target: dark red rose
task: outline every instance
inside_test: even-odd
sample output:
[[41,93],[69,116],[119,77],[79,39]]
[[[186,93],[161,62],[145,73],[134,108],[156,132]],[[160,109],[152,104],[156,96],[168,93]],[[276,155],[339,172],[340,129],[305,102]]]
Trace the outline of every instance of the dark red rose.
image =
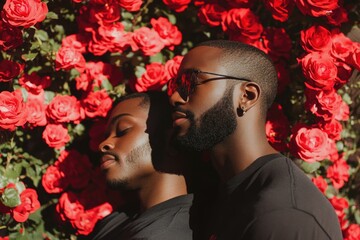
[[66,70],[70,70],[74,68],[78,70],[79,72],[83,72],[83,71],[85,67],[85,59],[82,54],[75,49],[74,48],[64,47],[60,47],[56,55],[55,64],[55,70],[58,70],[57,71],[61,69]]
[[6,51],[12,49],[13,49],[19,46],[23,43],[22,32],[19,28],[15,27],[13,27],[4,23],[0,20],[0,49],[4,51]]
[[344,159],[340,159],[336,161],[327,169],[327,173],[326,177],[330,179],[334,187],[334,188],[339,189],[344,186],[344,184],[348,181],[349,177],[349,171],[350,167],[349,166]]
[[290,150],[293,155],[300,158],[305,161],[311,163],[317,161],[321,161],[329,157],[329,152],[330,144],[328,136],[325,132],[318,128],[314,127],[301,127],[291,136],[290,145]]
[[165,66],[160,63],[155,62],[146,66],[146,72],[133,84],[133,88],[137,91],[140,92],[144,92],[150,90],[161,90],[161,89],[166,83],[168,79],[165,73]]
[[96,212],[91,209],[92,210],[87,210],[83,212],[80,212],[73,221],[71,221],[73,227],[76,229],[77,233],[78,234],[85,235],[89,235],[93,230],[97,221],[98,221],[97,214]]
[[48,12],[47,4],[38,0],[7,0],[5,4],[1,13],[1,18],[2,16],[3,21],[15,27],[21,26],[25,28],[28,28],[34,25],[38,22],[42,22],[45,18]]
[[165,45],[158,33],[153,29],[151,29],[146,27],[142,27],[134,31],[133,38],[134,41],[145,56],[150,56],[154,55],[158,53],[163,49]]
[[185,10],[188,6],[188,4],[192,1],[190,0],[163,0],[164,4],[168,6],[171,9],[177,12],[181,12]]
[[85,112],[86,116],[90,118],[101,117],[105,117],[108,113],[112,106],[112,100],[104,89],[99,91],[89,93],[86,98],[81,101],[81,104]]
[[140,10],[141,6],[143,2],[142,0],[117,0],[118,3],[121,7],[130,12],[132,12]]
[[287,21],[289,16],[291,13],[294,7],[294,1],[292,0],[265,0],[264,3],[265,3],[265,7],[271,12],[273,18],[278,21],[283,22]]
[[0,82],[8,82],[19,75],[22,71],[23,70],[23,66],[20,64],[19,63],[7,60],[3,60],[1,61],[0,62]]
[[276,72],[277,70],[278,82],[278,89],[277,87],[278,94],[281,94],[285,91],[286,87],[290,82],[290,77],[289,70],[286,63],[283,61],[279,61],[275,64]]
[[337,72],[337,68],[332,57],[328,54],[320,52],[313,52],[300,59],[299,61],[302,67],[302,71],[307,80],[305,83],[306,87],[319,91],[323,90],[325,91],[332,90],[336,82]]
[[30,92],[35,95],[40,93],[43,89],[47,88],[51,84],[51,80],[49,76],[44,76],[42,77],[37,74],[37,72],[32,72],[30,75],[26,74],[25,74],[19,78],[19,84],[23,87],[29,92]]
[[346,9],[342,7],[338,7],[329,14],[325,16],[327,17],[328,23],[333,24],[331,25],[339,26],[343,23],[347,22],[348,20],[348,15]]
[[89,141],[90,149],[95,152],[97,152],[98,151],[99,145],[102,141],[104,132],[105,132],[106,128],[106,120],[102,119],[101,119],[98,121],[94,122],[89,131],[90,143]]
[[119,5],[110,1],[109,1],[105,4],[97,4],[96,6],[92,6],[90,9],[90,13],[89,14],[91,19],[90,20],[91,22],[95,22],[102,26],[106,25],[110,25],[120,20],[120,16],[121,12]]
[[312,181],[318,188],[321,192],[325,193],[326,189],[327,189],[328,185],[325,179],[321,176],[316,176],[318,177],[314,177],[311,179]]
[[295,0],[295,2],[298,8],[304,15],[308,15],[316,17],[325,16],[332,13],[332,11],[339,7],[338,2],[337,0],[319,0],[315,1],[311,0]]
[[268,54],[270,55],[274,62],[276,62],[280,59],[282,58],[285,60],[289,59],[292,46],[291,40],[289,36],[283,28],[266,28],[264,32],[264,33],[263,37],[267,39],[269,41],[265,41]]
[[13,131],[15,130],[17,126],[22,126],[26,123],[28,112],[25,104],[23,100],[22,94],[20,90],[17,90],[13,92],[4,91],[0,92],[0,129],[4,129],[8,130]]
[[57,149],[59,149],[65,146],[70,140],[71,139],[67,129],[63,125],[57,124],[47,124],[45,128],[42,135],[43,139],[44,139],[48,146]]
[[326,52],[330,50],[331,46],[331,32],[324,27],[319,25],[314,25],[307,29],[308,30],[303,30],[300,32],[301,36],[301,44],[304,50],[308,52],[319,51],[321,51]]
[[36,210],[40,208],[40,203],[38,200],[38,196],[35,190],[33,189],[27,188],[20,194],[21,204],[18,206],[11,210],[11,214],[15,221],[20,222],[25,222],[28,218],[30,214],[35,212]]
[[354,67],[360,71],[360,43],[354,43],[354,51],[352,53],[350,57],[351,57],[349,61],[350,61],[350,62]]
[[225,0],[230,7],[233,8],[248,8],[252,6],[253,1],[251,0]]
[[198,17],[201,23],[206,24],[212,27],[218,26],[221,24],[222,20],[222,15],[227,13],[225,12],[227,12],[225,8],[218,4],[214,3],[209,3],[201,6],[198,12]]
[[263,27],[260,22],[257,16],[250,9],[246,8],[236,8],[232,9],[222,16],[222,30],[229,34],[230,39],[240,41],[246,43],[251,43],[259,40],[261,35],[263,31]]
[[170,50],[173,50],[175,45],[179,45],[181,43],[182,39],[182,34],[175,25],[171,24],[169,20],[168,19],[163,17],[159,17],[158,19],[151,18],[151,24],[153,28],[158,33],[165,45],[165,46],[169,47]]

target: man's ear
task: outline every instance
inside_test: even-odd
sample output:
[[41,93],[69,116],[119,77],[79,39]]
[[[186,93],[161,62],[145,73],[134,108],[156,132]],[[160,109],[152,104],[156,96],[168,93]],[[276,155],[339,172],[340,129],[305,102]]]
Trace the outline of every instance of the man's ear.
[[239,85],[240,89],[239,89],[240,94],[238,100],[238,108],[240,108],[245,112],[252,108],[252,107],[258,103],[260,96],[261,92],[260,88],[258,84],[254,82],[249,82]]

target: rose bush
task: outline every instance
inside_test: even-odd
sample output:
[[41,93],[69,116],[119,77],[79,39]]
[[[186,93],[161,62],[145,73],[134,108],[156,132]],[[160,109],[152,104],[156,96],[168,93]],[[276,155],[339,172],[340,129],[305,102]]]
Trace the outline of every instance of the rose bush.
[[278,72],[278,97],[268,113],[265,132],[271,145],[294,161],[329,200],[335,209],[346,240],[359,239],[360,233],[360,152],[359,147],[360,115],[360,30],[358,24],[360,17],[360,4],[355,0],[344,1],[334,0],[311,1],[307,0],[225,0],[161,0],[5,0],[0,3],[0,229],[0,239],[76,239],[91,233],[96,223],[124,203],[122,196],[108,189],[99,169],[97,148],[105,128],[106,118],[114,101],[124,94],[151,90],[166,91],[166,82],[176,74],[185,53],[200,41],[212,39],[229,39],[250,44],[262,50],[272,58]]

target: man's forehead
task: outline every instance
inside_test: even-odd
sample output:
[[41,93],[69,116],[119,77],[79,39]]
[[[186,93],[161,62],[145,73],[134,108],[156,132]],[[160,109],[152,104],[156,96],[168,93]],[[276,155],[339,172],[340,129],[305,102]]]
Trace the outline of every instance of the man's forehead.
[[148,112],[148,107],[144,105],[140,105],[143,100],[143,98],[141,97],[137,97],[135,98],[127,99],[122,101],[115,106],[111,113],[110,118],[110,119],[120,114],[126,114],[132,116],[144,117],[147,116]]

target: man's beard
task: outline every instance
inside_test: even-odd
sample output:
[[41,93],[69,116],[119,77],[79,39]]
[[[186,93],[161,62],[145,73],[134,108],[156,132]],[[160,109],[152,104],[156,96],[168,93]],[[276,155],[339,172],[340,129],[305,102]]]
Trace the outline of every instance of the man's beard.
[[234,87],[234,85],[226,89],[226,90],[222,98],[212,107],[207,111],[200,116],[198,122],[198,127],[193,113],[189,111],[185,112],[190,122],[190,126],[187,133],[183,136],[176,137],[176,142],[181,146],[192,149],[196,151],[202,151],[211,148],[218,143],[221,142],[228,136],[234,132],[237,126],[236,115],[233,108],[233,101],[232,94]]
[[[132,168],[136,165],[139,164],[143,164],[142,159],[150,158],[148,157],[152,155],[151,154],[152,149],[149,142],[147,142],[133,149],[125,159],[125,164],[128,164],[127,169]],[[132,181],[130,177],[123,177],[125,178],[120,178],[116,179],[108,180],[107,181],[108,186],[113,189],[125,190],[129,190],[132,189]]]

